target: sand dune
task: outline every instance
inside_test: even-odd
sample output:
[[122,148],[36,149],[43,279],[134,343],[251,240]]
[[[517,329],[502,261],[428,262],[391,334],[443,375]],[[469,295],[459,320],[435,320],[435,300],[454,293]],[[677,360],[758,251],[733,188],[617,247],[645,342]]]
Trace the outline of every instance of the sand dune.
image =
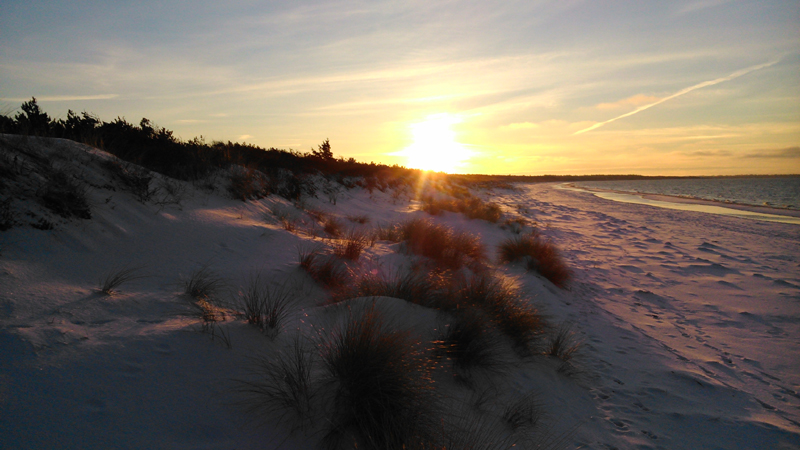
[[[287,231],[274,212],[282,209],[299,221],[312,219],[285,199],[271,197],[246,203],[229,199],[222,188],[213,191],[187,182],[180,203],[140,202],[118,187],[101,162],[111,157],[82,145],[55,140],[34,140],[30,148],[49,159],[58,151],[63,164],[90,181],[91,220],[50,218],[57,224],[51,231],[19,226],[0,234],[0,448],[312,448],[320,436],[298,433],[289,437],[286,428],[269,421],[252,422],[236,403],[234,380],[246,377],[256,355],[272,358],[290,346],[294,333],[334,328],[348,307],[323,305],[328,294],[298,267],[298,247],[335,243],[307,233]],[[503,374],[486,376],[470,388],[445,380],[438,383],[450,409],[470,424],[480,423],[496,439],[485,448],[505,448],[512,438],[523,448],[544,448],[735,449],[800,447],[800,227],[616,202],[544,184],[476,192],[485,199],[499,203],[508,217],[523,217],[535,222],[542,235],[558,245],[574,276],[566,291],[519,265],[495,265],[496,246],[513,233],[488,222],[446,212],[433,220],[481,236],[494,272],[517,285],[553,325],[569,321],[585,344],[566,372],[550,357],[520,357],[509,348],[497,354],[507,361]],[[255,269],[291,286],[297,301],[278,337],[271,339],[233,315],[218,323],[213,339],[185,297],[183,283],[199,267],[209,267],[233,293]],[[409,191],[402,195],[356,188],[343,191],[335,206],[325,199],[306,198],[305,208],[326,212],[357,228],[427,216]],[[423,306],[384,297],[351,300],[349,310],[374,301],[392,326],[407,330],[421,342],[436,335],[438,316]],[[364,250],[359,267],[392,274],[420,261],[403,251],[402,244],[379,240]],[[511,400],[533,393],[545,417],[522,437],[511,432],[498,418]],[[144,277],[125,283],[111,296],[98,293],[98,282],[122,267],[137,268]],[[346,221],[353,216],[367,216],[368,225]],[[42,209],[32,203],[29,209],[44,216]]]

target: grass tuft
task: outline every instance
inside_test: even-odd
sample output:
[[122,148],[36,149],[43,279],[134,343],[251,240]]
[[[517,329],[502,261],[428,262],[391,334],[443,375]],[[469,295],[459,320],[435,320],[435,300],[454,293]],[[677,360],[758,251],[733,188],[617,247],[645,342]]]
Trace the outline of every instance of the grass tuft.
[[418,448],[421,442],[431,442],[436,432],[435,398],[429,363],[416,350],[406,333],[389,329],[373,306],[362,313],[351,314],[345,324],[332,332],[328,340],[321,344],[322,360],[327,377],[325,384],[332,394],[331,409],[327,415],[331,423],[323,439],[326,448],[351,448],[387,449]]
[[270,357],[258,360],[257,367],[250,380],[241,380],[237,382],[239,392],[244,395],[243,404],[248,415],[275,421],[288,426],[292,432],[304,429],[312,425],[313,410],[312,403],[314,396],[311,377],[315,359],[315,354],[301,336],[297,334],[292,345],[285,351],[270,355]]
[[487,274],[482,274],[466,278],[456,279],[449,288],[443,305],[446,310],[457,310],[469,307],[481,310],[485,313],[501,332],[510,338],[519,352],[530,355],[532,347],[544,331],[544,322],[536,309],[530,305],[528,301],[520,296],[515,288],[509,283]]
[[543,239],[535,233],[513,237],[502,242],[499,247],[499,256],[500,262],[509,263],[525,259],[527,270],[537,272],[560,288],[566,287],[571,277],[571,273],[560,255],[556,246],[551,242]]
[[341,221],[334,217],[330,216],[325,218],[323,225],[323,229],[330,237],[337,238],[342,235],[344,230],[344,226]]
[[334,256],[324,254],[318,247],[313,249],[302,249],[298,250],[299,262],[300,267],[308,273],[316,282],[329,289],[337,290],[342,288],[348,281],[352,279],[352,274],[348,267],[340,260]]
[[440,327],[440,337],[436,342],[439,352],[451,362],[454,375],[457,380],[472,386],[474,372],[479,369],[486,372],[499,373],[504,371],[507,365],[498,352],[500,343],[490,328],[491,321],[480,311],[471,308],[458,312],[450,323]]
[[254,325],[269,336],[274,338],[280,331],[284,322],[291,312],[291,308],[295,303],[291,290],[286,285],[278,286],[268,286],[259,273],[249,276],[246,286],[239,290],[238,299],[238,308],[249,324]]
[[533,391],[519,397],[507,406],[504,411],[502,417],[507,426],[513,431],[525,430],[529,431],[535,428],[539,422],[542,416],[542,405],[537,394]]
[[189,277],[184,283],[184,293],[195,300],[202,300],[211,301],[220,294],[220,291],[226,287],[226,283],[224,279],[215,273],[208,265],[204,264],[192,272]]
[[455,230],[444,225],[434,223],[430,220],[422,219],[413,219],[399,225],[399,235],[406,243],[408,249],[413,253],[429,258],[442,267],[449,269],[457,269],[469,264],[480,264],[485,260],[484,249],[478,237],[469,233]]
[[570,361],[582,347],[583,342],[578,339],[575,333],[572,329],[572,323],[565,322],[559,326],[549,338],[544,353],[547,355],[556,357],[565,362]]
[[387,276],[379,274],[371,274],[364,276],[342,289],[336,292],[332,300],[336,302],[359,297],[372,297],[381,296],[397,298],[426,307],[436,307],[438,300],[441,296],[439,286],[433,278],[424,273],[410,271],[404,274],[400,273],[393,276]]
[[99,286],[100,292],[105,295],[110,296],[118,292],[115,290],[122,284],[138,279],[146,278],[148,276],[140,274],[140,272],[144,267],[125,267],[111,271],[100,281]]
[[342,238],[341,242],[337,243],[333,245],[333,253],[339,257],[354,261],[358,259],[362,251],[367,247],[370,242],[370,235],[369,237],[365,231],[355,229],[346,233]]

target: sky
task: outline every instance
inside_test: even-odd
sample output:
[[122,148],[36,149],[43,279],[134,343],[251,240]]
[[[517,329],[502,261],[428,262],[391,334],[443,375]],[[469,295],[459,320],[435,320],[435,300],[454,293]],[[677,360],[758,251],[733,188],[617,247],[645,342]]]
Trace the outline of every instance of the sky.
[[68,110],[92,112],[107,122],[119,116],[137,124],[143,116],[187,140],[201,135],[208,141],[234,141],[307,152],[328,138],[335,156],[458,173],[517,174],[599,174],[700,175],[800,173],[800,2],[719,0],[655,1],[538,0],[272,1],[233,0],[229,1],[5,0],[0,5],[0,113],[15,115],[21,103],[35,96],[42,109],[53,117],[65,118]]

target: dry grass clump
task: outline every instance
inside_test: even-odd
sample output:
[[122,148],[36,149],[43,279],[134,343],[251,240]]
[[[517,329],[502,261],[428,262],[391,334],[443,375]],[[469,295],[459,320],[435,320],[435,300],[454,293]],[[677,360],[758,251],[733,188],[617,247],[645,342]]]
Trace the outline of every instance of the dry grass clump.
[[296,302],[291,291],[286,285],[276,286],[271,286],[262,278],[261,274],[251,274],[245,285],[239,291],[237,305],[240,312],[249,324],[254,325],[272,338],[280,332],[282,325],[291,312],[291,308]]
[[292,345],[285,351],[271,354],[269,358],[259,359],[250,380],[238,380],[238,391],[244,395],[242,403],[249,416],[275,421],[279,424],[286,425],[292,433],[306,428],[312,425],[313,410],[312,401],[315,397],[312,386],[312,370],[314,366],[316,353],[298,334]]
[[54,213],[64,218],[76,217],[83,219],[91,219],[91,209],[89,204],[87,190],[85,186],[80,184],[65,172],[54,170],[48,176],[48,180],[38,194],[40,203],[45,207]]
[[572,328],[572,324],[566,322],[557,327],[549,337],[544,353],[546,355],[553,356],[558,358],[565,362],[570,361],[582,347],[583,343],[576,335]]
[[521,297],[515,288],[508,283],[487,274],[481,274],[466,278],[456,279],[448,289],[445,301],[442,305],[445,310],[458,310],[469,307],[483,311],[501,332],[511,339],[518,351],[524,354],[530,354],[533,345],[544,331],[544,322],[537,310]]
[[467,194],[460,198],[451,200],[438,200],[431,197],[422,198],[423,205],[421,209],[433,215],[438,215],[445,211],[456,212],[461,213],[471,219],[480,219],[495,223],[502,217],[502,210],[499,205],[491,202],[485,202],[478,197]]
[[364,249],[370,244],[371,238],[367,233],[361,230],[352,230],[346,233],[345,233],[340,242],[333,244],[333,253],[339,257],[354,261],[358,259]]
[[529,225],[529,221],[522,217],[516,217],[507,219],[500,225],[501,229],[507,229],[516,234],[520,234],[525,227]]
[[412,219],[400,225],[398,231],[399,236],[405,241],[408,249],[413,253],[430,258],[439,265],[448,269],[457,269],[472,263],[481,264],[485,258],[483,246],[478,237],[470,233],[455,230],[445,225],[437,224],[430,220],[422,219]]
[[536,427],[542,416],[542,405],[536,392],[530,392],[520,396],[506,407],[502,416],[503,420],[510,429],[514,431],[525,429],[530,430]]
[[338,238],[343,234],[344,230],[344,226],[341,221],[334,217],[329,216],[325,218],[323,225],[323,230],[330,236],[334,238]]
[[332,332],[329,338],[321,344],[321,357],[325,373],[322,385],[332,396],[328,403],[326,418],[331,422],[323,437],[323,446],[327,448],[356,448],[381,449],[422,448],[422,444],[434,442],[438,420],[437,401],[433,388],[430,363],[417,350],[407,334],[385,326],[381,316],[373,307],[359,314],[351,314],[345,324]]
[[374,297],[381,296],[397,298],[426,307],[436,307],[441,295],[439,286],[436,280],[424,273],[413,272],[399,273],[393,276],[388,276],[377,274],[363,276],[335,294],[332,301],[336,302],[359,297]]
[[233,166],[229,172],[229,183],[227,187],[229,193],[235,199],[246,201],[249,199],[260,199],[267,195],[269,191],[268,187],[269,185],[267,178],[263,173],[250,167]]
[[368,216],[364,215],[350,215],[352,216],[347,216],[346,219],[352,222],[360,224],[366,224],[370,222],[370,218]]
[[100,292],[105,295],[110,296],[118,292],[115,290],[122,284],[138,279],[146,278],[146,275],[141,274],[142,267],[123,267],[121,268],[112,270],[100,281],[99,286]]
[[525,260],[527,269],[539,273],[558,287],[565,288],[571,277],[571,273],[561,257],[555,245],[551,242],[543,239],[535,233],[519,236],[508,239],[502,242],[499,247],[499,256],[500,262],[509,263],[520,260]]
[[352,279],[352,274],[347,265],[333,255],[326,254],[318,247],[313,249],[298,249],[299,265],[304,270],[318,283],[327,288],[336,290],[339,289]]
[[457,380],[463,382],[468,385],[472,385],[473,375],[476,370],[499,373],[506,369],[507,363],[502,357],[499,348],[501,344],[491,326],[491,322],[482,311],[472,308],[467,308],[452,316],[452,321],[439,327],[440,337],[435,343],[439,353],[451,362],[453,373]]
[[208,265],[204,264],[190,274],[188,279],[184,281],[184,293],[191,299],[190,303],[202,320],[202,330],[211,334],[212,340],[219,337],[227,347],[231,348],[230,337],[220,328],[216,328],[217,322],[226,320],[226,313],[218,304],[217,298],[227,286],[225,279],[216,274]]

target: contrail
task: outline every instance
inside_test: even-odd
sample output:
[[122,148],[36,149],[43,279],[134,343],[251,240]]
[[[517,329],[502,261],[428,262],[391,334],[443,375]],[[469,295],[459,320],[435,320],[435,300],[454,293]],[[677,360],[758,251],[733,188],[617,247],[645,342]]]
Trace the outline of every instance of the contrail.
[[735,72],[727,76],[708,81],[703,82],[681,90],[676,93],[652,103],[640,107],[632,111],[606,121],[598,123],[579,131],[572,134],[574,135],[581,134],[598,128],[604,125],[615,121],[635,114],[672,99],[698,89],[724,82],[729,81],[754,71],[762,69],[773,65],[779,62],[779,59],[766,63],[746,68]]

